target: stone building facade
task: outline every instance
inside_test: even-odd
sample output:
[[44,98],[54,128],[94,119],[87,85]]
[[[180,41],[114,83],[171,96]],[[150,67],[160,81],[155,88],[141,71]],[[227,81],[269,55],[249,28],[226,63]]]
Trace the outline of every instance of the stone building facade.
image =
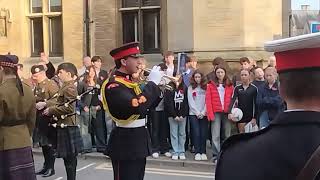
[[215,56],[220,56],[230,61],[236,61],[243,56],[248,56],[256,60],[265,59],[270,55],[263,50],[263,45],[265,41],[289,36],[290,0],[174,0],[47,0],[1,0],[0,5],[0,54],[10,52],[18,55],[25,65],[29,66],[38,61],[39,52],[43,51],[50,56],[50,60],[56,63],[68,61],[80,66],[82,57],[86,55],[98,55],[103,56],[104,68],[109,69],[113,63],[108,53],[113,48],[124,43],[132,41],[140,41],[142,51],[151,66],[161,61],[161,52],[168,50],[176,52],[184,52],[195,55],[202,62],[211,61]]
[[112,63],[107,53],[111,49],[116,46],[130,41],[137,40],[141,42],[143,51],[150,64],[155,64],[161,62],[161,52],[168,50],[176,52],[186,52],[197,56],[200,61],[204,62],[211,61],[215,56],[220,56],[230,61],[236,61],[243,56],[248,56],[256,60],[267,59],[270,55],[263,50],[263,43],[268,40],[278,39],[289,35],[289,18],[291,5],[290,0],[263,0],[259,1],[251,0],[181,0],[94,0],[91,5],[93,24],[92,23],[93,54],[98,54],[104,56],[107,64]]
[[56,64],[66,61],[74,62],[78,67],[84,54],[84,28],[83,24],[84,10],[84,4],[76,1],[64,0],[2,0],[0,3],[0,31],[4,31],[0,35],[0,53],[5,54],[9,52],[18,55],[21,63],[22,62],[28,70],[32,64],[38,63],[40,52],[44,52],[49,56],[51,61]]

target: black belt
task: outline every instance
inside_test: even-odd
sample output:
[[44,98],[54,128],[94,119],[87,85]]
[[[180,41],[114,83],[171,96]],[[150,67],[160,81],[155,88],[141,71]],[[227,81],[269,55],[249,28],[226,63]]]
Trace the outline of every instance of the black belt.
[[9,127],[21,125],[26,125],[27,123],[27,121],[23,121],[21,120],[15,121],[12,120],[8,121],[0,122],[0,127]]

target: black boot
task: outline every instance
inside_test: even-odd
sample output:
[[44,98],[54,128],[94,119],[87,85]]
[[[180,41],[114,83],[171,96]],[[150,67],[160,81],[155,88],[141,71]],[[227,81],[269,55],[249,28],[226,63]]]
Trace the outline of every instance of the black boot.
[[40,175],[44,174],[47,170],[47,169],[44,165],[43,168],[35,172],[37,174],[35,175]]
[[71,156],[64,158],[64,162],[67,176],[67,180],[76,180],[76,171],[77,161],[77,157],[75,156]]
[[55,150],[51,147],[50,146],[49,151],[47,158],[48,162],[47,165],[48,163],[48,169],[54,169],[52,170],[56,169],[54,167],[56,157],[55,154]]
[[53,169],[49,169],[44,173],[43,173],[42,177],[49,177],[54,175],[55,174],[55,170]]
[[44,163],[43,168],[37,171],[36,170],[36,175],[41,175],[45,173],[49,168],[48,167],[48,159],[49,151],[48,146],[42,146],[42,151],[44,159]]
[[46,161],[47,167],[47,171],[44,173],[43,173],[42,177],[49,177],[54,175],[55,173],[54,166],[55,160],[54,151],[52,147],[51,146],[47,146],[47,151],[48,149]]

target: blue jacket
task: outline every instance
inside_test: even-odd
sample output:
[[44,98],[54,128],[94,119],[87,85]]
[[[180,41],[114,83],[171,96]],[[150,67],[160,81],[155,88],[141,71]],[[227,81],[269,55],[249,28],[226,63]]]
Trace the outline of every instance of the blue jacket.
[[186,89],[190,86],[190,80],[192,76],[194,70],[192,69],[188,69],[186,72],[182,73],[182,76],[184,84]]
[[260,112],[267,111],[268,111],[269,119],[272,120],[278,113],[283,111],[284,109],[284,103],[279,93],[278,83],[274,83],[274,85],[270,89],[268,83],[266,83],[260,87],[258,91],[257,102]]

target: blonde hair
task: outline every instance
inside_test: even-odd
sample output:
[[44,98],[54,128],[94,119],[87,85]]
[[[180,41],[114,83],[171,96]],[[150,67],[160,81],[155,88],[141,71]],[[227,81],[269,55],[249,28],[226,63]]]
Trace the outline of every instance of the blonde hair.
[[269,67],[265,68],[264,72],[271,71],[274,75],[278,75],[276,68],[272,67]]

